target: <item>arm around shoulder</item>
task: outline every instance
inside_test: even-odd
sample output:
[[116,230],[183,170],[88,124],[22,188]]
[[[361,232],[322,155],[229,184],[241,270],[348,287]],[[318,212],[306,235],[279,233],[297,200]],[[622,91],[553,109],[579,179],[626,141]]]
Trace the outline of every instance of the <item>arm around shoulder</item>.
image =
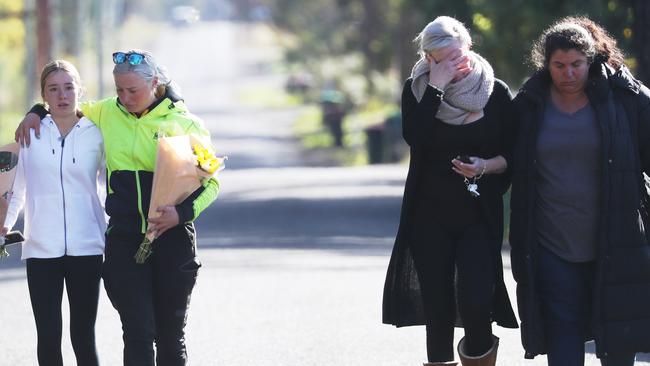
[[97,101],[87,101],[79,103],[79,107],[84,116],[94,123],[98,127],[101,129],[101,117],[103,109],[108,105],[115,104],[116,106],[117,100],[114,96]]
[[40,139],[40,120],[50,113],[43,104],[37,103],[31,108],[20,123],[15,131],[15,141],[23,145],[29,146],[31,142],[30,130],[35,130],[35,137]]

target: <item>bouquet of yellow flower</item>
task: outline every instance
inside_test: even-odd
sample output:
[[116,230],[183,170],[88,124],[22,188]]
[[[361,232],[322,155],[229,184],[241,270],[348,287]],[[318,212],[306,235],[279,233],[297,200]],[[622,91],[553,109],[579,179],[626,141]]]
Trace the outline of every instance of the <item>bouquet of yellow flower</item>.
[[[224,168],[225,157],[216,157],[208,138],[192,134],[187,135],[159,138],[156,164],[154,172],[148,218],[154,218],[161,215],[156,208],[167,205],[176,205],[182,202],[201,186],[203,180],[208,179]],[[157,236],[157,232],[148,230],[135,256],[136,262],[142,264],[152,253],[152,244]]]
[[207,173],[211,175],[215,173],[219,168],[223,168],[223,159],[216,157],[211,149],[205,147],[199,143],[193,143],[192,147],[193,153],[196,157],[197,165],[202,171]]

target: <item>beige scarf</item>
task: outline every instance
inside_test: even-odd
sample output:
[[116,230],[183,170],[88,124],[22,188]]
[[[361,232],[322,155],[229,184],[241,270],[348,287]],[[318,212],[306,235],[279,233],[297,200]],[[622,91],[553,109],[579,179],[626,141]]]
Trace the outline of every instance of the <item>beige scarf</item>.
[[[494,84],[494,73],[490,64],[481,56],[469,50],[470,61],[472,70],[464,79],[448,84],[444,91],[443,99],[436,115],[437,118],[448,124],[460,125],[477,120],[483,116],[483,110],[492,92]],[[429,79],[430,66],[424,56],[414,66],[411,74],[412,82],[411,89],[417,101],[421,101],[426,89]]]

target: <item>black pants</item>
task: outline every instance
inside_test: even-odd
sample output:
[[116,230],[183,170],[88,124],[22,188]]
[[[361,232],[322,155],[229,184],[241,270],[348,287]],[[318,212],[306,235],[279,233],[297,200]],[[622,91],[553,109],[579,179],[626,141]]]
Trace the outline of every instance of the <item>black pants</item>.
[[495,276],[491,246],[486,226],[479,221],[472,220],[466,224],[462,221],[434,220],[422,218],[414,232],[413,255],[421,287],[422,295],[428,318],[427,333],[427,351],[429,362],[442,362],[454,360],[453,341],[457,306],[465,333],[465,344],[467,353],[472,356],[481,355],[491,348],[492,342],[491,314],[493,307]]
[[113,227],[107,237],[103,278],[107,293],[113,305],[120,315],[123,330],[124,350],[124,366],[154,366],[154,355],[153,344],[156,344],[156,362],[157,366],[186,365],[187,358],[184,329],[186,322],[190,299],[200,265],[195,255],[194,229],[192,225],[180,225],[167,231],[153,243],[153,253],[144,264],[136,264],[134,256],[143,238],[141,234],[124,233]]
[[61,353],[62,319],[61,307],[64,283],[68,297],[70,313],[70,329],[71,341],[78,365],[85,365],[94,366],[99,365],[95,342],[95,324],[97,312],[102,261],[102,255],[94,256],[67,256],[43,259],[37,258],[30,258],[26,260],[27,279],[31,302],[36,324],[38,341],[37,354],[39,365],[44,366],[62,366],[63,362]]

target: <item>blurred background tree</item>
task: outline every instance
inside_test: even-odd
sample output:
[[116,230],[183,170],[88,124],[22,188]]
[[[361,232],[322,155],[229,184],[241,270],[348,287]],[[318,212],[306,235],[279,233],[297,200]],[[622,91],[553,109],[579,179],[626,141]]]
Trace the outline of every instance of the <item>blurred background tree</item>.
[[[112,39],[121,36],[120,30],[124,25],[124,20],[131,8],[128,0],[0,0],[0,54],[4,57],[0,58],[0,143],[11,141],[15,127],[28,107],[40,98],[38,80],[42,66],[53,58],[64,58],[75,63],[84,77],[87,94],[91,99],[104,95],[106,67],[104,49],[111,49]],[[110,36],[107,36],[107,29],[111,29]]]
[[[13,106],[18,104],[23,106],[25,95],[24,71],[23,67],[26,58],[25,43],[26,32],[24,19],[26,16],[22,3],[12,0],[0,0],[0,53],[3,57],[0,58],[0,126],[5,125],[10,118],[10,112]],[[1,135],[4,129],[0,129]]]
[[498,76],[516,90],[531,71],[527,62],[530,45],[545,27],[562,16],[584,14],[605,26],[619,42],[628,57],[628,65],[641,80],[650,83],[650,1],[641,0],[416,0],[142,0],[137,2],[126,0],[0,0],[0,72],[0,135],[6,132],[6,121],[14,119],[37,98],[37,75],[44,61],[52,57],[67,58],[77,63],[87,83],[89,97],[101,97],[111,81],[104,78],[110,65],[107,56],[115,39],[122,37],[120,31],[128,26],[128,19],[138,18],[137,30],[132,29],[129,37],[146,31],[143,22],[160,24],[169,18],[170,9],[180,5],[190,5],[200,10],[202,19],[254,22],[266,22],[283,36],[277,38],[284,50],[286,63],[282,66],[291,74],[307,74],[314,88],[342,90],[353,104],[362,105],[373,100],[391,104],[398,99],[401,85],[417,58],[416,47],[412,41],[424,26],[438,15],[451,15],[464,22],[471,31],[475,43],[474,48],[492,63]]
[[285,58],[290,75],[309,75],[313,92],[304,94],[308,102],[333,89],[347,96],[351,105],[342,128],[351,141],[363,141],[358,132],[375,128],[400,141],[400,124],[387,122],[399,119],[399,101],[402,83],[409,77],[412,67],[419,57],[413,39],[426,24],[442,14],[452,16],[463,22],[469,29],[474,42],[473,48],[491,62],[497,76],[505,81],[514,93],[533,71],[529,61],[530,48],[543,30],[553,22],[568,15],[584,15],[601,24],[610,32],[626,55],[626,63],[640,80],[650,84],[650,27],[646,27],[650,19],[650,1],[646,0],[429,0],[312,0],[305,2],[298,0],[247,0],[247,7],[265,6],[270,9],[272,24],[281,32],[285,33],[284,42]]
[[624,30],[624,35],[631,35],[633,40],[632,45],[636,63],[636,76],[642,80],[646,85],[650,85],[650,27],[648,27],[650,20],[650,2],[646,0],[629,0],[631,5],[629,10],[633,19],[632,31],[628,28]]
[[[278,27],[294,35],[295,39],[287,48],[287,61],[320,75],[324,60],[345,60],[352,56],[359,58],[352,68],[342,62],[337,79],[349,78],[351,72],[364,76],[364,97],[385,93],[383,86],[394,88],[406,78],[417,58],[416,47],[412,41],[420,30],[438,15],[451,15],[464,22],[472,33],[475,50],[491,61],[498,76],[516,89],[531,71],[527,62],[531,44],[545,27],[555,20],[567,15],[586,15],[600,23],[608,29],[627,53],[629,64],[642,80],[648,80],[644,72],[650,65],[650,44],[650,29],[646,20],[650,15],[650,3],[645,0],[555,0],[537,1],[515,0],[490,1],[486,0],[427,1],[415,0],[314,0],[307,2],[296,0],[266,0],[266,4],[272,8],[273,20]],[[392,78],[392,82],[381,82],[387,78]]]

